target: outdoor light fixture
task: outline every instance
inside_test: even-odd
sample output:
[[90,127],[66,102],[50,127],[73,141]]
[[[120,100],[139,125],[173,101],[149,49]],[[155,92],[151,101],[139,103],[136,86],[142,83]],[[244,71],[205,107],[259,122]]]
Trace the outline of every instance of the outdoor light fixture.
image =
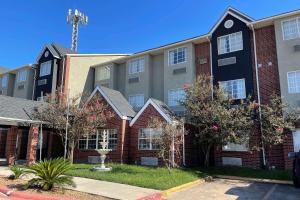
[[70,10],[69,8],[67,18],[67,22],[68,24],[72,24],[72,41],[71,48],[73,51],[77,51],[77,47],[78,33],[78,26],[81,25],[87,25],[88,23],[88,17],[76,9],[75,10],[73,15],[71,8]]

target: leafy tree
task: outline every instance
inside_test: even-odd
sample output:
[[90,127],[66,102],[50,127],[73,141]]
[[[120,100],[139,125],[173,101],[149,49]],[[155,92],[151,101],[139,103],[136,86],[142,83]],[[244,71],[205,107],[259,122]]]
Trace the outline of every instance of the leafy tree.
[[[64,141],[66,134],[66,126],[68,120],[67,130],[67,156],[73,164],[73,155],[75,147],[81,137],[86,136],[95,132],[99,128],[105,127],[106,123],[109,118],[113,117],[112,113],[108,111],[107,106],[103,102],[103,98],[96,94],[93,98],[88,101],[80,101],[80,99],[87,99],[82,97],[82,95],[78,95],[68,100],[63,97],[57,96],[50,102],[45,104],[44,106],[36,110],[33,116],[35,118],[46,123],[45,125],[51,128],[60,135]],[[67,114],[69,119],[67,120]]]
[[164,164],[168,169],[170,172],[172,167],[176,167],[178,166],[178,162],[180,162],[182,157],[182,152],[181,154],[183,141],[182,139],[183,133],[182,123],[179,121],[175,121],[172,123],[168,123],[157,118],[152,118],[149,123],[148,127],[151,128],[155,129],[160,131],[161,133],[155,137],[156,141],[157,145],[158,143],[159,148],[157,152],[159,158],[161,158]]
[[55,186],[61,187],[69,185],[74,187],[75,185],[74,180],[73,182],[73,177],[66,175],[64,175],[64,173],[74,168],[72,166],[69,161],[66,161],[62,158],[55,158],[57,159],[53,159],[41,161],[33,165],[28,167],[28,169],[34,176],[34,178],[30,179],[27,184],[26,186],[29,187],[36,187],[41,188],[41,189],[46,191],[50,190]]
[[195,128],[197,140],[205,158],[204,162],[205,166],[209,166],[210,153],[214,145],[221,146],[225,145],[230,142],[241,144],[249,141],[251,130],[253,123],[251,112],[255,104],[248,99],[241,101],[236,105],[234,101],[226,96],[223,90],[217,87],[213,87],[211,83],[212,81],[210,77],[201,74],[197,79],[193,85],[185,88],[186,96],[185,100],[181,103],[186,107],[186,121]]

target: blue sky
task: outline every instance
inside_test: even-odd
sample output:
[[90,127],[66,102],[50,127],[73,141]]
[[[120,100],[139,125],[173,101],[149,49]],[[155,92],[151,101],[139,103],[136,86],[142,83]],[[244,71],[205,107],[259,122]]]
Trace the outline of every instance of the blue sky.
[[78,51],[81,53],[131,53],[162,45],[184,39],[207,33],[228,6],[232,6],[249,15],[255,19],[258,19],[300,8],[299,0],[181,0],[75,0],[11,0],[0,2],[0,17],[1,21],[0,36],[0,66],[5,66],[11,68],[34,62],[44,44],[55,42],[70,48],[71,38],[71,26],[66,23],[67,10],[77,8],[89,16],[89,22],[88,26],[80,27],[79,34]]

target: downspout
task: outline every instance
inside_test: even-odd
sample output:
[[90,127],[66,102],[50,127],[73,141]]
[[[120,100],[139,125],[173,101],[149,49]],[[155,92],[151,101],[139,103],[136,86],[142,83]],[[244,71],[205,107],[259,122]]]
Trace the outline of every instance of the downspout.
[[39,148],[40,146],[39,153],[39,159],[41,162],[42,158],[42,153],[43,139],[43,133],[42,124],[40,124],[40,135]]
[[62,95],[63,91],[64,78],[65,68],[65,60],[66,56],[63,57],[62,69],[61,84],[61,91],[60,91]]
[[[253,24],[251,24],[251,28],[253,33],[254,52],[255,65],[256,79],[257,93],[259,108],[259,117],[261,123],[261,104],[260,89],[259,84],[258,67],[257,57],[256,44],[256,37],[255,30],[253,26]],[[263,165],[266,166],[266,161],[265,150],[263,140],[262,141],[262,147],[263,161]],[[262,126],[260,122],[260,129],[262,135]]]
[[35,91],[36,87],[35,89],[36,83],[36,78],[37,80],[36,76],[36,72],[37,68],[36,65],[33,65],[32,68],[34,71],[34,79],[33,84],[32,99],[30,100],[34,100],[35,92]]
[[182,135],[183,147],[183,166],[186,166],[186,162],[185,151],[185,127],[184,123],[185,124],[183,119],[182,131]]

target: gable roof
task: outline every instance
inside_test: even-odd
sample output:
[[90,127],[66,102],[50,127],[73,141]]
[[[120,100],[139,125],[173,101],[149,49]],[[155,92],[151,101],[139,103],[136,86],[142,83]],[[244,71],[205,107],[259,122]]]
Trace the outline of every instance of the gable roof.
[[130,122],[130,126],[132,126],[137,120],[147,107],[151,104],[159,113],[168,123],[170,123],[174,121],[178,120],[174,112],[163,102],[159,100],[152,98],[150,98],[146,103]]
[[48,49],[53,56],[53,57],[61,59],[61,58],[67,54],[76,54],[76,52],[71,50],[71,49],[66,48],[61,45],[56,43],[51,43],[53,44],[46,44],[41,51],[36,61],[38,62],[42,56],[45,50]]
[[31,116],[33,113],[35,108],[42,106],[42,105],[46,103],[43,102],[28,100],[20,98],[11,97],[2,95],[0,95],[0,124],[6,124],[22,122],[27,123],[36,123],[39,121],[35,121]]
[[224,19],[227,15],[231,15],[235,17],[248,25],[250,23],[254,21],[254,19],[243,13],[239,11],[232,7],[228,7],[223,14],[211,29],[209,33],[211,35]]
[[122,119],[126,119],[128,120],[135,116],[136,113],[135,112],[132,107],[121,93],[118,91],[101,86],[97,86],[89,97],[88,102],[98,91],[102,96],[109,104],[119,116]]

